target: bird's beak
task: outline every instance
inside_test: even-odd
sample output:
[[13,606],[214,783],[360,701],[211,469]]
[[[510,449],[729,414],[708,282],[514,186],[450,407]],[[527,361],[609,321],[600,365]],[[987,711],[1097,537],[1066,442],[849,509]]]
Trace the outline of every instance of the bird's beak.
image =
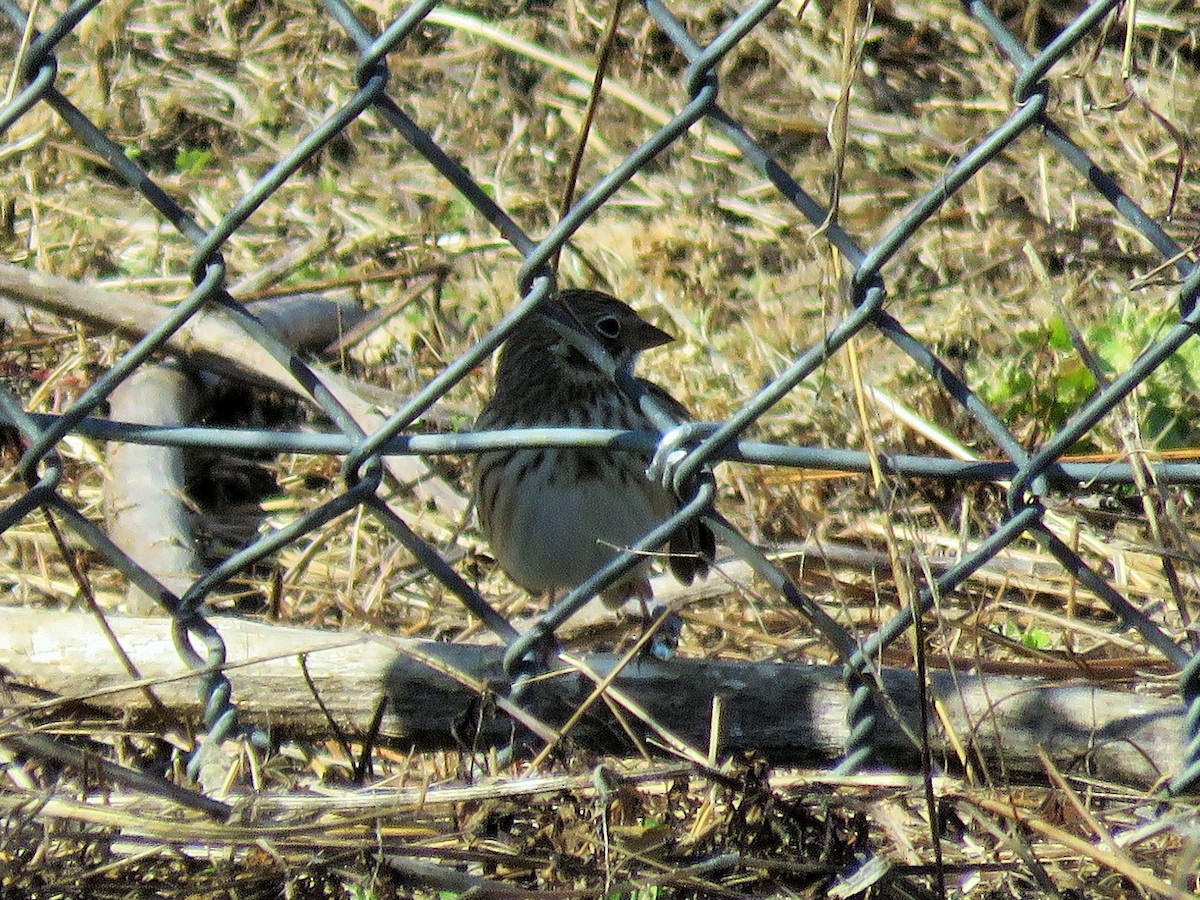
[[643,320],[639,320],[634,327],[623,336],[623,343],[634,352],[638,352],[667,344],[674,340],[672,335]]

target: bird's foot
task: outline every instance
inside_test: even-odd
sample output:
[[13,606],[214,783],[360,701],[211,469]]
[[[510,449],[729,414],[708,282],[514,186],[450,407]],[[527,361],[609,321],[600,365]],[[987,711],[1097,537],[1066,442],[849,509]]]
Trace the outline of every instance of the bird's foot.
[[664,434],[658,444],[646,472],[648,478],[663,485],[666,490],[678,496],[678,486],[675,482],[675,473],[679,465],[683,461],[694,446],[713,434],[721,427],[719,423],[711,423],[690,421],[682,423]]

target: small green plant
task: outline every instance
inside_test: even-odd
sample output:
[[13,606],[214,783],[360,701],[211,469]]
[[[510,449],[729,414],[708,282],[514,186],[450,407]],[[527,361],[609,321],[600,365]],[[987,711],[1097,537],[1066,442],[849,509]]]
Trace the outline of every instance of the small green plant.
[[345,267],[337,264],[329,265],[327,260],[320,263],[311,261],[302,264],[293,270],[283,282],[289,286],[309,284],[315,282],[344,277],[347,271]]
[[[982,362],[972,367],[971,375],[981,397],[1012,423],[1033,421],[1052,431],[1061,427],[1098,389],[1099,383],[1071,339],[1066,323],[1057,315],[1047,323],[1016,334],[1017,349],[1002,365],[984,370]],[[1161,364],[1136,391],[1143,440],[1159,450],[1189,446],[1197,436],[1187,413],[1200,389],[1196,376],[1200,362],[1200,343],[1192,339]],[[1145,349],[1178,320],[1170,313],[1148,314],[1127,304],[1110,310],[1104,319],[1085,328],[1081,337],[1107,380],[1127,371]],[[1089,441],[1074,449],[1099,449]]]
[[1033,625],[1022,627],[1012,622],[1005,622],[1002,628],[1002,634],[1010,640],[1018,643],[1024,648],[1035,651],[1046,651],[1052,649],[1053,643],[1053,638],[1050,632],[1041,626]]
[[210,148],[181,148],[176,152],[175,167],[182,175],[195,176],[199,174],[213,162],[215,155]]

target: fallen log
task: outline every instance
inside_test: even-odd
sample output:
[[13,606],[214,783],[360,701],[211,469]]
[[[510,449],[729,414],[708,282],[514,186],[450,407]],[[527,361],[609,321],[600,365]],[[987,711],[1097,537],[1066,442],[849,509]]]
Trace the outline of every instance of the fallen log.
[[[329,724],[312,691],[348,735],[366,734],[378,699],[386,692],[391,704],[383,733],[419,748],[455,746],[467,739],[476,747],[510,740],[513,724],[487,701],[506,692],[499,646],[443,643],[285,627],[245,620],[213,617],[228,649],[226,670],[242,720],[269,728],[282,737],[329,734]],[[1146,786],[1182,768],[1186,743],[1183,707],[1176,701],[1084,684],[1053,684],[1027,678],[935,672],[930,674],[930,695],[936,708],[930,739],[937,763],[958,769],[961,751],[992,766],[1002,762],[1010,773],[1041,773],[1043,752],[1062,768],[1129,785]],[[610,698],[640,737],[701,756],[748,749],[775,763],[819,763],[840,756],[848,736],[848,699],[839,667],[694,659],[682,655],[666,662],[646,659],[629,664],[613,681]],[[0,610],[0,661],[10,681],[102,707],[149,714],[151,705],[106,642],[96,621],[85,614],[11,608]],[[184,716],[200,716],[199,678],[182,665],[164,618],[109,618],[109,623],[128,655],[164,705]],[[556,677],[543,679],[524,702],[534,715],[558,728],[619,662],[611,653],[585,656],[577,668],[559,661]],[[905,730],[915,734],[920,720],[916,677],[909,670],[884,669],[879,676],[902,726],[884,716],[876,745],[883,759],[901,769],[916,759]],[[620,749],[624,735],[602,701],[570,733],[572,740],[604,750]]]

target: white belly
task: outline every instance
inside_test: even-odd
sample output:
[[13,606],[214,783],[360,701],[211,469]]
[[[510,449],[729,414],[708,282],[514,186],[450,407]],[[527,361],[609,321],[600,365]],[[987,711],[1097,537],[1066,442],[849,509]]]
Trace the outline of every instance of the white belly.
[[[576,586],[595,573],[621,549],[633,545],[668,516],[674,506],[663,489],[650,483],[641,472],[632,470],[633,461],[623,460],[629,475],[623,480],[615,475],[616,465],[605,467],[607,475],[579,480],[555,476],[577,468],[571,465],[556,468],[554,455],[571,451],[518,451],[508,465],[509,472],[529,466],[520,491],[514,490],[514,479],[504,477],[495,508],[509,513],[492,517],[490,539],[500,564],[513,580],[535,594]],[[622,581],[643,578],[649,560]]]

